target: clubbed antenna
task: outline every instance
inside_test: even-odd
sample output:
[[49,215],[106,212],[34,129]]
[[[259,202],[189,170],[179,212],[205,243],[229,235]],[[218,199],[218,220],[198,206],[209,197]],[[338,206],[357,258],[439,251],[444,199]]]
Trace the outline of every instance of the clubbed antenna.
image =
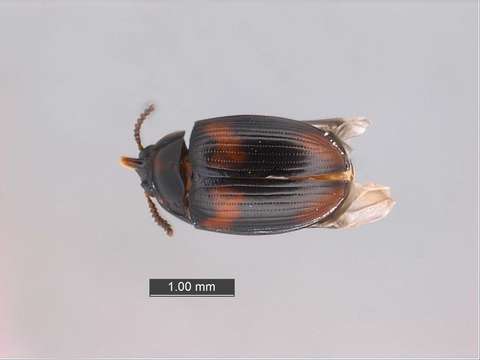
[[152,216],[157,224],[164,229],[168,236],[172,236],[173,235],[173,231],[171,226],[166,220],[161,217],[154,203],[151,199],[149,195],[145,192],[145,194],[150,211],[152,215]]
[[154,105],[150,104],[138,118],[136,121],[134,128],[134,137],[138,147],[139,151],[143,150],[144,148],[141,142],[140,132],[142,125],[145,120],[155,109]]

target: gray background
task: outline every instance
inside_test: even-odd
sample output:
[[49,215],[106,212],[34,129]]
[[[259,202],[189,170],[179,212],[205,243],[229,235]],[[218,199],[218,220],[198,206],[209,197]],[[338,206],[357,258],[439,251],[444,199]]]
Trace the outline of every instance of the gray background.
[[[176,356],[403,356],[473,356],[478,352],[477,221],[477,13],[475,2],[281,2],[99,2],[81,3],[21,2],[0,4],[0,241],[0,354],[4,356]],[[150,218],[137,176],[118,166],[119,155],[137,155],[132,135],[133,122],[149,100],[156,103],[158,110],[144,128],[144,143],[152,143],[171,131],[191,128],[195,119],[238,113],[271,114],[301,119],[335,116],[367,115],[374,123],[364,136],[355,140],[353,157],[360,181],[371,180],[391,186],[397,205],[387,220],[351,231],[308,230],[267,237],[239,237],[198,231],[168,215],[177,235],[168,239]],[[234,298],[147,298],[149,277],[235,277],[238,295]]]

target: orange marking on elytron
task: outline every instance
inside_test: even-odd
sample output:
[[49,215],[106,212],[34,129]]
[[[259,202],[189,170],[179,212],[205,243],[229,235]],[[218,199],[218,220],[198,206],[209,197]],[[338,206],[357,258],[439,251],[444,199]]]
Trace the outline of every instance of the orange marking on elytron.
[[[235,221],[241,217],[241,204],[244,200],[244,196],[242,194],[233,192],[231,189],[217,188],[209,191],[209,197],[215,207],[215,215],[200,222],[200,225],[205,228],[215,230],[221,230],[226,231],[230,229]],[[222,196],[227,194],[229,196]]]
[[217,164],[228,164],[241,167],[243,162],[247,160],[248,154],[241,146],[241,140],[234,132],[228,124],[207,124],[204,128],[205,133],[217,144],[229,144],[226,146],[218,145],[213,152],[208,154],[206,158],[207,162],[212,165]]

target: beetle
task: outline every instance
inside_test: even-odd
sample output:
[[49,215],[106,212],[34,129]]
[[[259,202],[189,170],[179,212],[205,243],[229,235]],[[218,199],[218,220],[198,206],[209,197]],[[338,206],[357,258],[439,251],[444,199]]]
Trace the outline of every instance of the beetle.
[[240,115],[219,117],[196,121],[191,134],[188,149],[184,140],[185,131],[178,131],[165,136],[154,144],[143,147],[140,134],[142,125],[147,117],[153,112],[155,106],[151,105],[138,118],[134,127],[134,136],[139,152],[138,158],[121,157],[121,164],[138,172],[152,217],[170,236],[174,233],[170,224],[161,217],[152,199],[156,200],[164,210],[199,229],[241,235],[276,234],[309,227],[346,228],[379,220],[387,215],[395,203],[391,197],[390,188],[372,183],[361,185],[354,182],[354,169],[349,155],[350,148],[346,140],[363,133],[370,122],[365,118],[336,118],[306,121],[299,121],[280,117],[257,115]]

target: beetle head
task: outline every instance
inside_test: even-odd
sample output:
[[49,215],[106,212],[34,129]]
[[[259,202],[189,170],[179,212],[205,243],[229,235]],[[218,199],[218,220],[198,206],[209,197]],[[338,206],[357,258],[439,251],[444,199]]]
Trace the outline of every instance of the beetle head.
[[128,168],[136,171],[139,176],[141,180],[141,185],[147,195],[154,197],[156,196],[156,190],[153,181],[152,169],[153,167],[153,159],[156,152],[155,145],[150,145],[145,148],[139,152],[138,158],[121,157],[121,164]]
[[185,217],[185,212],[184,203],[185,189],[181,166],[181,162],[187,151],[186,146],[183,139],[184,131],[179,131],[170,134],[164,137],[154,145],[150,145],[141,150],[137,158],[121,157],[121,163],[125,166],[135,170],[141,179],[141,185],[147,195],[155,197],[160,204],[168,211],[178,216]]
[[135,124],[134,129],[134,137],[140,153],[137,159],[134,158],[122,157],[121,160],[122,165],[135,170],[139,175],[141,179],[141,184],[144,189],[144,193],[151,213],[156,223],[164,229],[168,236],[172,236],[173,231],[169,223],[161,217],[151,197],[155,195],[155,191],[152,173],[152,155],[155,151],[155,146],[151,146],[144,148],[141,142],[140,131],[143,123],[150,113],[154,111],[153,103],[140,115]]

